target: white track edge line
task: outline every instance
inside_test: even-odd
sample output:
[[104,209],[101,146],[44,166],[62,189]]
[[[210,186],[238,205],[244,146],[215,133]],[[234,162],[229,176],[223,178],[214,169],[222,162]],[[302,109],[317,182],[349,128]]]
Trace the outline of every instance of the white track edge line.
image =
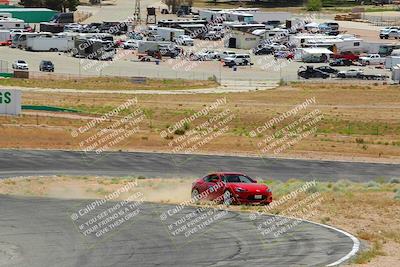
[[351,251],[343,257],[334,262],[327,265],[326,264],[327,267],[336,266],[346,261],[355,255],[358,251],[360,247],[360,242],[356,237],[349,233],[343,230],[327,225],[311,221],[297,218],[293,217],[277,215],[271,214],[271,215],[279,217],[294,219],[300,221],[302,221],[321,226],[330,229],[334,230],[343,234],[350,238],[353,242],[353,246]]

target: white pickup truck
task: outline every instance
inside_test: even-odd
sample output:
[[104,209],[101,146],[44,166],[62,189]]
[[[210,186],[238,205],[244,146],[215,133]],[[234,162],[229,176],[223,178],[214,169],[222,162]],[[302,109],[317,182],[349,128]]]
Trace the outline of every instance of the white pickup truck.
[[385,60],[386,59],[382,57],[378,54],[368,54],[367,56],[359,57],[359,62],[364,65],[375,65],[384,64]]

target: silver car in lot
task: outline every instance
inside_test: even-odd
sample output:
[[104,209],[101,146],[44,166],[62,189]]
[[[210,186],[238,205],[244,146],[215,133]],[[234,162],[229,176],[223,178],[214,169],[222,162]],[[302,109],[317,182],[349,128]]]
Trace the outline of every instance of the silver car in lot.
[[341,71],[337,73],[337,77],[340,78],[358,78],[362,77],[364,73],[363,72],[362,70],[354,69],[348,69],[350,70]]
[[226,66],[249,65],[251,64],[251,59],[249,54],[234,54],[236,55],[231,55],[227,57],[224,58],[223,61]]

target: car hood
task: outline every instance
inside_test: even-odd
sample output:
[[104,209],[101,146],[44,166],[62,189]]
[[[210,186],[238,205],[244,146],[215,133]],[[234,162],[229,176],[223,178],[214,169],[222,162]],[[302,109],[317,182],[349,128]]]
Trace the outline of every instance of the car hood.
[[258,193],[265,192],[268,188],[265,184],[251,183],[226,183],[227,187],[229,187],[233,190],[236,188],[241,188],[246,190],[249,192],[254,193]]

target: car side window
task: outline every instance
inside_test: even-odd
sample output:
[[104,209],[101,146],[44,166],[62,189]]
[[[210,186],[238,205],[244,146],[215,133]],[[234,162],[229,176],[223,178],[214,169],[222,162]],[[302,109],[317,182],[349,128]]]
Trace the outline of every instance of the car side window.
[[211,182],[216,180],[217,178],[218,180],[218,176],[216,175],[211,175],[207,176],[204,180],[206,182]]

